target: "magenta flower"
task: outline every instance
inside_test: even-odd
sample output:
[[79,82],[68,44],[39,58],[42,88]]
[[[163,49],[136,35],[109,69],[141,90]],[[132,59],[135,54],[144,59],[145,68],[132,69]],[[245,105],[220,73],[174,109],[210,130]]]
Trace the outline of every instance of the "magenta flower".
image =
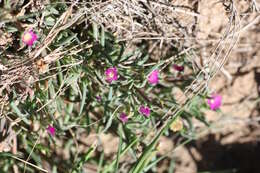
[[210,99],[209,98],[207,102],[210,107],[210,109],[215,111],[215,110],[219,109],[222,103],[222,97],[219,95],[213,95]]
[[96,100],[99,102],[101,102],[102,98],[101,100],[101,96],[96,96]]
[[112,68],[109,68],[105,71],[106,79],[107,82],[110,83],[113,81],[116,81],[118,78],[117,69],[114,67],[110,67]]
[[121,113],[119,119],[124,123],[126,123],[128,120],[128,118],[126,114],[125,113]]
[[184,66],[179,65],[175,64],[174,63],[173,67],[175,70],[180,72],[184,71]]
[[22,40],[26,45],[31,46],[34,44],[34,43],[38,38],[36,34],[31,30],[28,31],[23,33]]
[[150,113],[150,108],[148,107],[146,107],[142,105],[141,107],[140,105],[139,112],[146,117],[149,117]]
[[148,82],[151,84],[157,84],[159,81],[159,70],[154,70],[149,74],[148,78]]
[[52,136],[56,135],[55,134],[55,130],[56,131],[55,127],[54,127],[50,125],[48,125],[47,130],[48,133]]

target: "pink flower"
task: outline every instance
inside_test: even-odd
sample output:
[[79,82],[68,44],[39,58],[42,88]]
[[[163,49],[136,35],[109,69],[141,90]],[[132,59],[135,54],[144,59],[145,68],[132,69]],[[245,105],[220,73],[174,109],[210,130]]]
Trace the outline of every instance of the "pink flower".
[[28,31],[23,33],[22,40],[26,45],[31,46],[32,46],[37,39],[38,39],[36,34],[31,30]]
[[150,108],[148,107],[146,107],[142,105],[141,107],[140,105],[139,112],[146,117],[148,117],[150,114]]
[[106,79],[107,82],[110,83],[113,81],[116,81],[118,78],[117,69],[114,67],[110,67],[112,68],[109,68],[105,71]]
[[210,107],[211,110],[215,110],[219,109],[222,103],[222,97],[219,95],[213,95],[210,99],[209,98],[207,102]]
[[50,135],[53,136],[55,135],[55,131],[56,131],[55,127],[54,127],[50,125],[49,124],[47,130]]
[[184,66],[179,65],[175,64],[174,63],[173,67],[175,70],[180,72],[184,71]]
[[159,70],[154,70],[149,74],[148,78],[148,82],[151,84],[157,84],[159,81]]
[[128,120],[128,118],[126,114],[125,113],[121,113],[119,119],[120,117],[120,120],[124,123],[126,123]]
[[102,98],[101,100],[101,96],[96,96],[96,100],[99,102],[101,102]]

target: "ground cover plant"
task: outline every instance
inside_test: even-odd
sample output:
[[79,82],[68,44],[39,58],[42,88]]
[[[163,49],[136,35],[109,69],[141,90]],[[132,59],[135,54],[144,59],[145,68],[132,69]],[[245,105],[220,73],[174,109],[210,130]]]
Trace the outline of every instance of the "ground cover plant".
[[[157,172],[162,160],[169,160],[168,172],[174,172],[175,166],[175,158],[171,156],[177,147],[197,138],[198,132],[193,124],[194,118],[210,128],[210,124],[204,116],[204,111],[208,109],[218,112],[222,101],[222,97],[209,88],[208,84],[226,61],[239,36],[237,32],[239,25],[239,17],[232,1],[222,2],[228,16],[228,25],[226,31],[215,45],[211,56],[202,62],[201,57],[196,56],[196,52],[200,50],[196,41],[191,39],[196,29],[196,21],[200,16],[193,7],[180,4],[171,4],[166,1],[137,1],[131,0],[95,1],[19,1],[4,0],[0,2],[0,95],[1,99],[0,140],[0,172],[72,172],[129,172],[133,173],[146,172]],[[174,141],[174,149],[164,154],[160,153],[160,141],[164,136]],[[177,18],[179,13],[187,15],[188,19]],[[106,152],[104,148],[111,148],[117,152]]]

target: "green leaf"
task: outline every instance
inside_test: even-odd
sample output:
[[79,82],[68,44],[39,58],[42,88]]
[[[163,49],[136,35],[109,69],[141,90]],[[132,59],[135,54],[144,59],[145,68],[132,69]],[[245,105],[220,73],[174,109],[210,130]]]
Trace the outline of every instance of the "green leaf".
[[145,172],[149,171],[152,167],[156,166],[157,162],[158,163],[165,158],[167,157],[165,156],[161,156],[160,158],[156,159],[149,164],[144,170],[143,172]]
[[101,46],[105,47],[105,30],[103,25],[101,28]]
[[168,172],[170,173],[174,173],[175,167],[175,161],[176,160],[172,159],[171,160]]
[[54,26],[55,22],[56,22],[54,18],[50,16],[46,17],[45,16],[44,24],[48,26]]
[[87,92],[87,86],[85,82],[83,82],[82,86],[83,84],[82,88],[83,86],[82,97],[82,102],[81,100],[79,115],[81,115],[85,104]]
[[113,87],[111,86],[109,90],[108,101],[111,101],[113,96]]
[[54,8],[55,7],[50,7],[49,10],[52,14],[59,15],[59,11]]
[[120,156],[120,154],[122,150],[122,130],[119,129],[122,129],[122,125],[120,124],[118,132],[119,134],[119,144],[117,154],[115,168],[114,172],[117,172],[118,171]]
[[11,108],[14,112],[15,113],[19,116],[22,120],[23,121],[28,125],[30,125],[30,123],[28,119],[27,120],[28,115],[26,113],[26,115],[22,113],[21,112],[14,102],[11,102],[10,105]]
[[0,152],[0,158],[7,157],[12,157],[16,155],[11,154],[13,153],[4,152]]
[[119,105],[110,116],[108,121],[107,122],[105,127],[103,131],[101,132],[103,133],[107,131],[112,124],[113,119],[116,113],[122,105]]
[[[139,141],[138,140],[137,138],[134,140],[124,149],[123,150],[120,154],[119,157],[123,157],[121,156],[125,155],[126,152]],[[112,172],[113,168],[116,163],[117,159],[114,159],[112,163],[105,167],[103,173]]]
[[65,46],[71,44],[76,37],[77,39],[77,34],[72,34],[72,35],[67,37],[63,37],[59,42],[58,44],[55,44],[55,46],[60,47],[61,46]]
[[92,26],[93,28],[93,36],[96,41],[98,40],[98,35],[99,35],[98,31],[98,27],[97,23],[93,22]]
[[104,152],[102,152],[100,157],[99,160],[98,169],[98,173],[101,173],[102,168],[104,159]]
[[149,59],[149,55],[148,54],[146,55],[142,58],[141,57],[141,61],[138,61],[137,65],[141,66]]
[[80,171],[82,167],[84,164],[85,163],[88,161],[96,149],[97,145],[93,144],[88,150],[85,155],[85,156],[80,159],[74,168],[72,172],[73,173],[75,173],[82,172]]
[[6,29],[7,27],[7,32],[10,33],[14,33],[18,31],[18,29],[12,26],[7,26]]

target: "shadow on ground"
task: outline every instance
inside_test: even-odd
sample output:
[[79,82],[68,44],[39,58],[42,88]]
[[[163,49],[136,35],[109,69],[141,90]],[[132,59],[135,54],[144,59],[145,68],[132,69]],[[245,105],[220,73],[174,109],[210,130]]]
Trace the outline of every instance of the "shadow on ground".
[[229,173],[233,172],[238,173],[260,173],[260,142],[239,143],[235,143],[228,145],[223,145],[215,139],[214,135],[208,137],[208,139],[204,141],[195,141],[188,146],[195,147],[201,155],[202,159],[196,162],[198,170],[198,172],[208,171],[213,172]]

